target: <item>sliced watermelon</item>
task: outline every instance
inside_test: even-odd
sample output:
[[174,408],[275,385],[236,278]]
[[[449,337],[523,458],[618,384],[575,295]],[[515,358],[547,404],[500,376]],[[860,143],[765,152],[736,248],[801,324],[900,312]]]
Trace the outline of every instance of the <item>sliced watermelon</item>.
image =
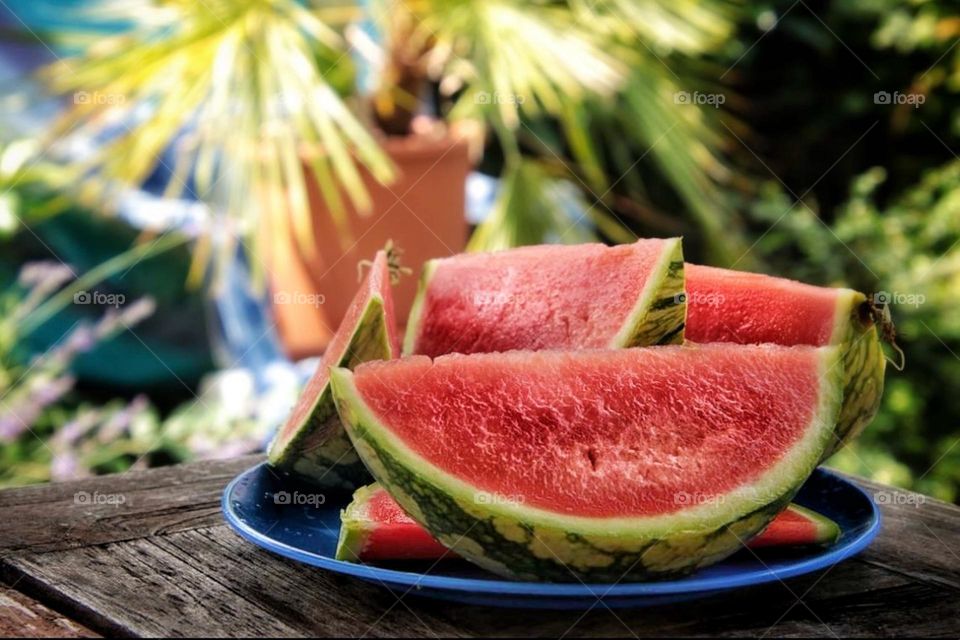
[[409,517],[390,495],[379,484],[375,483],[356,490],[350,504],[341,513],[341,526],[336,555],[336,559],[352,561],[405,560],[436,560],[446,557],[457,557],[451,551],[442,545],[413,519]]
[[413,358],[364,364],[355,370],[332,369],[331,379],[338,410],[362,460],[403,509],[433,536],[461,556],[496,573],[526,579],[603,581],[683,574],[725,558],[779,514],[815,466],[829,441],[841,400],[842,365],[836,348],[715,345],[638,349],[524,352]]
[[518,349],[613,348],[681,342],[684,316],[683,293],[683,262],[680,238],[640,240],[634,244],[609,247],[599,244],[533,246],[492,253],[466,254],[430,261],[425,265],[417,298],[412,309],[404,346],[405,352],[436,356],[453,353],[497,352]]
[[747,546],[754,549],[768,547],[827,545],[836,542],[840,535],[841,531],[838,525],[832,520],[814,511],[792,503],[788,508],[777,516],[768,527],[750,541]]
[[[455,553],[445,547],[406,514],[396,501],[378,483],[357,489],[350,504],[341,513],[341,526],[336,555],[337,559],[351,562],[421,560],[437,560],[457,557]],[[796,504],[790,504],[785,510],[778,514],[764,530],[746,543],[749,548],[778,547],[792,547],[831,544],[838,539],[840,532],[838,525],[828,518]]]
[[376,256],[342,323],[329,345],[315,373],[305,387],[295,407],[285,423],[278,431],[268,450],[268,461],[274,467],[317,485],[337,489],[352,490],[370,482],[372,478],[358,457],[344,431],[334,405],[329,382],[330,367],[351,367],[369,360],[395,358],[399,353],[399,338],[395,326],[388,255],[381,250]]
[[727,342],[743,344],[772,343],[786,345],[837,346],[841,348],[845,371],[844,400],[833,441],[825,453],[827,457],[861,432],[874,416],[879,406],[883,389],[885,361],[870,307],[864,294],[848,289],[819,287],[776,277],[687,264],[685,269],[687,301],[686,339],[695,342]]

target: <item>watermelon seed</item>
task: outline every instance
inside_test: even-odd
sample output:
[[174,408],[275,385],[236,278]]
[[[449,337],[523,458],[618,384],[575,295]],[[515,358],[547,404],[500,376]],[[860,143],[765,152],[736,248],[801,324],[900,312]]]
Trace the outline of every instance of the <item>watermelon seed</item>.
[[598,453],[595,448],[591,447],[587,449],[587,457],[590,462],[593,471],[597,471],[598,467]]

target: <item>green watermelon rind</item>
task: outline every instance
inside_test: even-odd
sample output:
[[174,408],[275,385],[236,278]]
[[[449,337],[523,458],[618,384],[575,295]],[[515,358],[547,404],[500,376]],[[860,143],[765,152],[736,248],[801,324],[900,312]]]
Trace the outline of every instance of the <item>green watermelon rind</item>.
[[[643,291],[618,332],[610,341],[609,348],[617,348],[682,343],[686,309],[684,290],[684,263],[681,238],[671,238],[663,240],[663,248],[656,264],[646,282]],[[418,285],[418,291],[409,316],[403,347],[403,354],[409,355],[414,353],[421,328],[423,309],[430,282],[438,266],[438,260],[431,260],[425,263]]]
[[[280,444],[282,430],[278,431],[268,450],[268,463],[275,468],[293,475],[311,484],[332,489],[352,490],[372,482],[372,477],[355,451],[342,425],[334,403],[329,380],[317,396],[306,418],[297,428],[296,432],[284,445]],[[336,366],[350,368],[367,361],[391,359],[392,353],[387,328],[384,301],[380,295],[374,294],[369,298],[358,323],[348,341],[348,346]]]
[[371,526],[376,524],[370,522],[369,518],[365,517],[361,511],[364,509],[369,498],[379,490],[379,485],[375,483],[358,488],[354,493],[352,500],[340,513],[341,525],[334,559],[351,562],[359,562],[367,540],[371,532]]
[[437,258],[425,261],[418,284],[418,289],[409,314],[402,350],[403,355],[410,355],[414,353],[416,342],[422,322],[423,309],[430,282],[437,268],[438,262]]
[[801,515],[815,527],[817,533],[811,544],[826,546],[835,543],[839,538],[841,534],[841,530],[838,524],[831,519],[813,510],[801,506],[797,504],[791,504],[789,508],[796,513]]
[[686,313],[686,304],[682,242],[679,237],[663,240],[664,248],[656,265],[648,278],[643,291],[621,329],[611,340],[608,348],[620,348],[682,343],[684,338],[683,331]]
[[838,296],[833,333],[830,344],[841,347],[844,370],[844,401],[838,418],[834,437],[824,454],[824,460],[858,436],[878,411],[882,397],[886,359],[883,353],[876,327],[873,322],[862,320],[861,308],[866,302],[866,295],[853,290],[843,288]]
[[[341,526],[334,559],[356,563],[362,562],[371,535],[383,526],[380,522],[373,520],[367,511],[368,502],[383,489],[377,482],[356,489],[349,504],[340,513]],[[814,535],[805,542],[793,542],[767,546],[812,546],[825,547],[833,544],[839,539],[841,532],[840,526],[830,518],[795,503],[791,503],[777,517],[790,512],[805,519],[814,529]],[[753,544],[762,534],[758,533],[747,542],[747,546],[752,548]],[[448,551],[444,557],[452,559],[458,557]],[[441,559],[439,548],[437,560]],[[774,526],[776,518],[769,525]]]
[[[367,506],[371,499],[383,490],[378,482],[373,482],[356,490],[346,508],[340,510],[340,534],[337,540],[337,548],[334,557],[345,562],[362,562],[371,535],[383,525],[370,517]],[[792,547],[805,546],[828,547],[840,539],[841,530],[838,524],[824,515],[792,502],[777,517],[781,517],[789,512],[801,517],[814,528],[814,534],[804,542],[794,541],[774,544],[768,543],[762,546],[775,546]],[[750,548],[763,534],[759,533],[746,542]],[[455,554],[448,552],[441,557],[456,558]],[[769,525],[773,526],[777,523],[775,518]],[[439,548],[437,560],[441,559]]]
[[683,575],[728,557],[768,524],[783,509],[816,466],[830,439],[841,402],[842,363],[837,348],[821,348],[819,403],[803,437],[775,465],[755,481],[723,496],[723,501],[697,505],[677,513],[641,518],[588,518],[559,514],[513,502],[484,499],[487,494],[444,472],[412,451],[378,420],[360,396],[348,369],[332,369],[331,378],[336,403],[352,442],[372,474],[410,516],[446,546],[468,560],[499,575],[528,580],[570,581],[575,580],[606,582],[625,578],[646,579]]

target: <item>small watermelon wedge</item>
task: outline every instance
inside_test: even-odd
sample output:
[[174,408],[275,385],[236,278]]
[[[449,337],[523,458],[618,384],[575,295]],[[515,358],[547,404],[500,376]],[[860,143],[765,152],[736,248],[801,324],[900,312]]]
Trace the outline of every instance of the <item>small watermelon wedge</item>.
[[373,480],[359,459],[343,429],[334,404],[329,382],[330,367],[351,368],[364,361],[395,358],[399,355],[399,339],[395,324],[391,287],[389,257],[386,251],[379,251],[376,255],[338,330],[332,339],[316,371],[303,390],[297,403],[284,425],[279,429],[268,450],[268,461],[275,468],[318,486],[351,491]]
[[[353,562],[363,562],[452,559],[458,556],[432,537],[428,532],[414,521],[378,483],[357,489],[351,502],[341,513],[341,526],[336,553],[336,559]],[[792,503],[774,518],[767,528],[746,543],[748,548],[817,546],[832,544],[841,535],[838,525],[830,519],[813,511]]]
[[377,482],[360,488],[354,493],[352,501],[341,513],[341,525],[335,559],[354,562],[363,561],[418,560],[436,560],[447,557],[452,558],[458,557],[441,544],[413,519],[409,517],[391,496]]
[[530,349],[616,348],[681,342],[685,310],[683,303],[683,262],[680,238],[640,240],[632,244],[609,247],[599,244],[531,246],[491,253],[464,254],[426,262],[407,328],[404,351],[433,357],[450,353],[475,353]]
[[685,269],[687,301],[686,339],[695,342],[726,342],[744,344],[772,343],[785,345],[840,346],[845,372],[843,404],[833,440],[825,453],[825,458],[858,435],[873,418],[879,408],[884,382],[885,360],[870,306],[864,294],[850,289],[819,287],[772,276],[687,264]]
[[405,511],[442,544],[473,563],[503,576],[549,581],[646,579],[685,574],[723,559],[764,528],[785,506],[815,467],[829,441],[841,401],[842,365],[836,348],[722,345],[716,344],[635,349],[522,352],[407,358],[330,370],[334,397],[348,433],[363,462]]
[[835,543],[839,539],[841,531],[836,522],[814,511],[796,504],[791,504],[786,510],[782,512],[772,521],[770,525],[748,543],[749,548],[756,549],[770,547],[809,546],[824,546]]

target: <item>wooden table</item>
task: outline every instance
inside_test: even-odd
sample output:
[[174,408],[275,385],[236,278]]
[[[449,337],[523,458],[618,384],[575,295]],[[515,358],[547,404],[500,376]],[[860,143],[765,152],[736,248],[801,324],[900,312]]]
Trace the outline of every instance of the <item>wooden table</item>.
[[[240,539],[224,524],[219,509],[220,491],[235,474],[259,461],[258,457],[208,462],[0,492],[0,574],[7,588],[0,586],[0,635],[210,635],[471,636],[475,635],[548,636],[610,635],[623,636],[692,635],[817,636],[886,635],[960,636],[960,508],[901,491],[883,507],[884,529],[871,547],[858,557],[818,574],[680,605],[634,610],[610,610],[601,605],[588,612],[527,611],[467,606],[407,596],[400,599],[378,587],[279,558]],[[870,490],[893,492],[890,488],[857,480]],[[106,504],[104,496],[122,496],[123,504]]]

